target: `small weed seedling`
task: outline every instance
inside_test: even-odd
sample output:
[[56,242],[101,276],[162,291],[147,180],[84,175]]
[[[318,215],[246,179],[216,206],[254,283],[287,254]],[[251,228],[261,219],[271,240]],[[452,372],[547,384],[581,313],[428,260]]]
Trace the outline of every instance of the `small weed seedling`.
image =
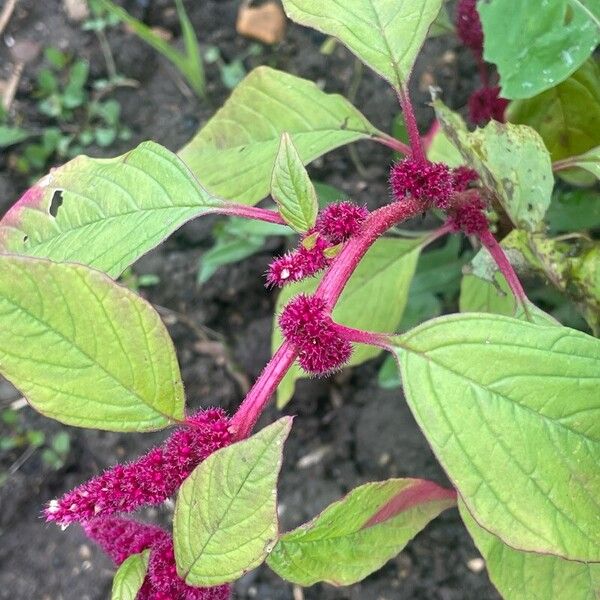
[[[290,18],[336,38],[392,86],[402,110],[406,142],[375,128],[344,96],[327,94],[309,81],[263,66],[249,73],[218,112],[177,155],[150,141],[114,159],[76,158],[33,185],[0,222],[0,370],[43,415],[76,426],[131,433],[173,428],[164,442],[130,463],[118,464],[46,504],[44,518],[62,527],[78,524],[117,564],[112,599],[228,599],[235,581],[264,562],[278,575],[297,586],[354,584],[380,568],[443,511],[456,508],[486,562],[490,577],[504,598],[593,599],[600,593],[600,340],[563,324],[543,309],[557,303],[538,292],[540,307],[526,293],[543,285],[576,305],[593,334],[600,330],[598,195],[593,186],[600,175],[600,79],[594,51],[600,38],[598,9],[589,1],[495,0],[458,2],[458,33],[475,54],[484,86],[469,102],[471,120],[484,126],[471,129],[434,94],[435,127],[421,136],[407,86],[417,55],[441,9],[443,0],[282,0]],[[221,245],[244,238],[255,246],[276,229],[297,236],[286,253],[273,259],[264,280],[268,289],[279,288],[272,357],[232,416],[217,407],[195,412],[187,410],[176,354],[164,324],[151,304],[114,280],[186,221],[207,214],[226,215]],[[398,478],[363,484],[295,530],[280,532],[277,510],[277,480],[293,419],[287,415],[253,434],[254,428],[275,392],[281,407],[291,398],[298,377],[327,375],[377,356],[386,351],[399,367],[380,376],[386,386],[401,383],[409,408],[452,484],[449,488],[424,479]],[[372,212],[345,198],[322,206],[304,165],[332,149],[360,140],[382,144],[400,155],[389,171],[390,199]],[[459,313],[437,317],[448,286],[458,286],[455,267],[464,235],[477,251],[460,282]],[[172,531],[122,516],[177,495]],[[427,213],[440,217],[439,225],[426,233],[406,235],[405,221]],[[65,88],[47,106],[63,114]],[[275,200],[269,209],[254,206],[269,195]],[[206,279],[217,261],[213,258],[200,273]]]

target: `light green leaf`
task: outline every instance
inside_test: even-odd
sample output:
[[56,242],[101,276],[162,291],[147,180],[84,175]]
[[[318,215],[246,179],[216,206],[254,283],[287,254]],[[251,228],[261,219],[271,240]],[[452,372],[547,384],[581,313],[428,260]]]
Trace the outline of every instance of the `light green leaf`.
[[417,56],[427,36],[428,30],[440,11],[444,0],[404,0],[393,2],[389,0],[345,0],[342,4],[336,0],[283,0],[284,9],[292,20],[338,38],[343,43],[361,60],[397,88],[403,87],[407,82]]
[[309,586],[321,581],[336,585],[348,585],[358,582],[381,567],[400,552],[412,538],[445,509],[455,505],[455,495],[453,491],[442,488],[430,481],[414,479],[391,479],[386,481],[366,484],[353,490],[341,500],[332,504],[313,520],[288,533],[281,535],[266,563],[282,578],[303,586]]
[[[422,240],[380,239],[374,244],[358,266],[345,288],[333,312],[334,320],[348,326],[373,331],[392,332],[401,320],[406,304],[410,285],[420,253]],[[279,314],[290,299],[300,293],[313,293],[318,285],[319,279],[309,279],[283,287],[278,297],[275,314]],[[293,395],[296,380],[306,376],[297,364],[294,364],[284,377],[278,389],[277,402],[280,408],[286,405]],[[348,366],[356,366],[376,356],[382,351],[374,346],[356,345]],[[283,338],[279,328],[275,322],[273,330],[272,343],[273,353],[279,347]]]
[[212,586],[233,581],[263,562],[277,537],[278,523],[276,508],[276,486],[282,460],[283,445],[291,429],[292,419],[285,416],[248,439],[217,451],[197,467],[179,489],[174,518],[174,544],[178,574],[191,586]]
[[19,127],[14,127],[0,124],[0,148],[5,148],[19,143],[31,136],[29,132]]
[[496,64],[500,75],[503,96],[510,99],[529,98],[560,83],[578,69],[589,57],[600,40],[600,19],[590,9],[594,2],[575,0],[527,0],[489,0],[478,4],[484,35],[484,58],[489,62]]
[[576,156],[600,145],[600,66],[592,57],[570,77],[558,85],[532,98],[512,102],[508,107],[507,120],[512,123],[532,126],[541,136],[554,161]]
[[267,67],[259,67],[251,72],[236,88],[225,104],[178,154],[201,182],[211,191],[225,198],[248,204],[254,204],[269,194],[273,166],[282,133],[288,132],[305,165],[327,152],[345,144],[382,134],[341,95],[327,94],[318,89],[314,83]]
[[600,528],[598,522],[600,503],[600,386],[600,341],[580,332],[562,327],[537,325],[503,316],[465,314],[434,319],[395,339],[405,392],[412,411],[435,453],[477,522],[515,549],[554,554],[571,560],[600,561]]
[[27,191],[17,204],[0,220],[0,252],[42,257],[58,261],[83,263],[103,271],[116,278],[132,263],[159,243],[188,220],[224,205],[224,201],[211,196],[202,188],[180,160],[166,149],[152,142],[145,142],[128,153],[114,159],[97,159],[81,156],[56,169]]
[[130,555],[119,567],[114,577],[112,589],[111,600],[135,600],[142,585],[145,578],[148,565],[150,550],[148,549],[141,553]]
[[453,168],[461,166],[465,164],[465,161],[458,149],[452,143],[440,127],[435,134],[427,151],[427,158],[432,162],[442,162]]
[[459,302],[460,312],[480,312],[514,316],[516,307],[515,299],[504,277],[498,271],[494,277],[494,282],[480,278],[475,275],[467,274],[462,278]]
[[556,189],[552,201],[546,215],[546,219],[551,233],[559,233],[568,231],[594,229],[600,226],[600,192],[585,189],[567,190]]
[[184,417],[184,394],[175,352],[167,331],[158,315],[148,303],[129,290],[116,284],[102,273],[79,265],[54,263],[41,259],[5,255],[0,257],[0,373],[15,385],[38,412],[67,424],[116,431],[148,431],[162,428]]
[[401,380],[399,369],[397,362],[392,355],[387,356],[379,370],[378,375],[378,385],[384,389],[392,389],[400,387],[402,383]]
[[568,163],[569,167],[581,168],[592,174],[595,178],[600,180],[600,145],[581,155],[566,159],[562,162]]
[[467,274],[462,278],[459,306],[461,312],[479,312],[497,314],[509,316],[541,325],[561,325],[558,321],[528,300],[525,301],[525,305],[516,302],[514,296],[502,274],[498,271],[492,275],[492,280],[480,278],[475,275]]
[[470,133],[461,117],[451,111],[439,100],[434,100],[434,107],[442,128],[450,140],[458,149],[468,165],[476,170],[485,186],[496,196],[516,227],[532,231],[540,227],[541,222],[550,203],[554,181],[550,156],[539,134],[530,127],[492,121],[483,128],[479,128]]
[[600,595],[600,565],[569,561],[553,556],[517,551],[502,543],[500,539],[479,526],[469,513],[463,502],[459,500],[460,514],[472,538],[485,559],[489,576],[505,600],[596,600]]
[[318,209],[317,194],[299,155],[288,133],[283,132],[272,175],[271,186],[271,194],[278,206],[281,216],[292,228],[301,233],[309,230],[315,225]]

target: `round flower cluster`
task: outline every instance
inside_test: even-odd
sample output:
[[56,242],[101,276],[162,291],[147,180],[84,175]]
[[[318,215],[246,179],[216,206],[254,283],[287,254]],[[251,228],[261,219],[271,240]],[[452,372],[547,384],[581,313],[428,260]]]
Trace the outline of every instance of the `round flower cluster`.
[[274,260],[270,265],[266,275],[267,287],[279,287],[314,275],[326,268],[332,260],[327,251],[335,246],[344,242],[357,233],[368,214],[367,209],[350,202],[341,202],[335,204],[331,204],[320,213],[314,228],[309,231],[302,239],[298,248]]
[[303,369],[311,374],[320,375],[326,374],[336,370],[349,360],[352,352],[352,345],[340,335],[334,323],[326,310],[324,302],[318,297],[301,294],[288,303],[279,317],[279,324],[286,339],[298,349],[298,362]]

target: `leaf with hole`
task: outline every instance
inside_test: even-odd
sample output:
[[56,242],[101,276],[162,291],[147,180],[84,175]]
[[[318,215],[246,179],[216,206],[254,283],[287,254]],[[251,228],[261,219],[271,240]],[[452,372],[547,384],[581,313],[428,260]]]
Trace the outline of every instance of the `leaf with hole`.
[[[388,332],[393,331],[401,319],[407,302],[409,288],[421,249],[422,240],[380,239],[373,244],[350,279],[333,311],[334,320],[348,326],[374,331]],[[319,279],[314,278],[286,286],[280,291],[274,315],[279,314],[287,302],[299,293],[313,293],[319,283]],[[296,380],[306,376],[297,364],[293,364],[278,387],[277,402],[279,407],[285,406],[293,396]],[[355,366],[375,357],[382,351],[377,347],[357,344],[348,365]],[[275,322],[272,337],[272,348],[274,353],[283,340],[280,329]]]
[[271,186],[271,194],[277,205],[282,218],[294,229],[299,232],[306,232],[314,226],[318,211],[318,205],[317,194],[299,155],[288,133],[283,133],[281,139],[272,175]]
[[506,600],[594,600],[600,596],[600,564],[570,561],[554,556],[517,551],[503,543],[500,539],[479,526],[469,513],[463,502],[459,500],[460,514],[474,542],[485,559],[489,576],[492,582]]
[[592,8],[598,4],[588,0],[554,0],[550,2],[543,0],[491,0],[479,3],[477,7],[481,18],[484,36],[484,59],[497,65],[503,96],[510,99],[529,98],[564,81],[586,61],[600,41],[600,11]]
[[219,196],[246,204],[255,204],[269,194],[273,164],[279,148],[281,133],[288,132],[304,165],[327,152],[345,144],[382,135],[365,117],[340,95],[324,93],[312,82],[266,67],[259,67],[251,72],[236,88],[225,104],[178,154],[204,186]]
[[135,600],[143,584],[148,566],[150,550],[145,550],[143,552],[131,555],[120,565],[114,577],[112,587],[111,600]]
[[167,331],[156,312],[148,303],[126,288],[119,286],[102,273],[80,265],[54,263],[42,259],[4,255],[0,257],[0,373],[19,389],[35,409],[47,416],[70,425],[116,431],[149,431],[163,428],[184,417],[184,394],[175,351]]
[[0,222],[0,252],[48,258],[57,261],[76,262],[95,267],[115,278],[137,259],[157,245],[184,223],[197,216],[209,213],[223,206],[225,202],[208,194],[198,183],[182,162],[168,150],[152,142],[146,142],[129,152],[114,159],[97,159],[81,156],[54,170],[26,192]]
[[291,19],[303,25],[311,27],[339,39],[362,61],[397,88],[403,87],[407,82],[418,54],[426,38],[430,27],[437,18],[444,0],[404,0],[393,2],[389,0],[346,0],[342,2],[335,0],[283,0],[284,9]]
[[233,581],[263,562],[278,536],[278,521],[276,507],[277,481],[282,459],[283,445],[291,429],[292,418],[284,417],[247,439],[217,451],[197,467],[180,488],[177,499],[174,521],[174,534],[175,554],[178,573],[190,586],[212,586]]
[[358,582],[381,567],[400,552],[413,537],[444,510],[455,505],[455,491],[443,488],[430,481],[415,479],[391,479],[383,482],[368,483],[353,490],[341,500],[332,504],[313,520],[281,536],[267,560],[267,564],[282,578],[303,586],[309,586],[319,582],[325,582],[335,585],[348,585]]
[[515,549],[552,554],[573,560],[600,561],[600,529],[598,525],[600,502],[600,394],[600,340],[574,330],[553,325],[542,326],[498,315],[464,314],[434,319],[394,339],[407,401],[437,457],[477,522]]
[[483,183],[497,198],[516,227],[532,231],[541,227],[541,222],[550,203],[554,180],[550,156],[539,134],[528,126],[499,123],[493,120],[483,128],[479,128],[472,132],[468,131],[464,122],[458,114],[451,111],[439,100],[434,100],[436,114],[444,132],[459,151],[469,166],[477,171]]

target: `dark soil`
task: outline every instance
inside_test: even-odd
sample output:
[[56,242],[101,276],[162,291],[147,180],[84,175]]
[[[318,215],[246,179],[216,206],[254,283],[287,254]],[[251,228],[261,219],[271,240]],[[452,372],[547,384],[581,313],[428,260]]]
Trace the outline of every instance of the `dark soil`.
[[[381,359],[326,381],[304,380],[285,412],[298,415],[288,444],[279,489],[282,526],[287,529],[302,523],[352,488],[367,481],[396,476],[425,477],[444,484],[448,483],[399,392],[378,389],[375,378]],[[139,261],[136,272],[158,274],[161,282],[143,293],[160,308],[177,347],[190,408],[217,404],[233,412],[246,388],[269,358],[271,323],[275,295],[264,291],[262,275],[272,253],[280,251],[281,240],[273,240],[263,253],[221,271],[201,289],[194,283],[198,260],[211,243],[212,220],[206,219],[187,224],[161,247]],[[132,459],[166,434],[126,435],[65,427],[24,408],[19,413],[26,427],[46,432],[69,431],[72,447],[64,467],[55,472],[36,451],[0,487],[0,599],[96,600],[109,597],[113,566],[75,525],[63,532],[39,519],[42,504],[118,461]],[[390,600],[394,599],[489,600],[498,598],[485,573],[469,562],[479,556],[454,509],[434,521],[399,555],[378,572],[351,588],[320,586],[294,591],[265,567],[252,572],[236,584],[235,598]],[[115,156],[148,137],[177,151],[228,96],[215,67],[208,67],[210,102],[202,104],[186,93],[175,71],[137,39],[118,28],[108,33],[119,71],[140,81],[139,89],[120,89],[115,95],[122,105],[122,120],[135,132],[131,141],[103,152]],[[105,65],[95,35],[66,19],[61,0],[21,0],[7,29],[0,50],[0,78],[5,78],[11,67],[6,42],[28,39],[67,50],[90,60],[93,77],[105,76]],[[267,63],[323,84],[327,91],[347,93],[353,73],[353,58],[339,46],[330,57],[318,52],[323,36],[291,24],[285,41],[276,48],[267,48],[246,67]],[[419,61],[413,81],[419,120],[424,127],[433,116],[426,104],[429,85],[441,86],[450,105],[462,107],[471,86],[472,62],[452,39],[429,40]],[[356,146],[365,171],[358,175],[347,148],[331,153],[310,166],[314,177],[338,187],[357,201],[377,205],[387,200],[386,172],[392,157],[384,148],[365,143]],[[186,3],[202,43],[217,44],[227,60],[241,53],[250,43],[235,34],[236,0],[205,0]],[[376,125],[388,130],[398,107],[393,93],[384,82],[365,69],[355,102]],[[129,0],[127,7],[153,25],[162,25],[179,35],[169,0]],[[9,169],[10,154],[0,156],[0,209],[4,213],[28,184]],[[34,100],[29,96],[40,60],[26,68],[13,109],[28,123],[35,121]],[[21,396],[9,384],[0,381],[0,408]],[[172,514],[172,504],[145,512],[145,516],[167,524]],[[0,453],[0,471],[6,472],[23,451]],[[273,407],[264,418],[266,423],[278,417]]]

